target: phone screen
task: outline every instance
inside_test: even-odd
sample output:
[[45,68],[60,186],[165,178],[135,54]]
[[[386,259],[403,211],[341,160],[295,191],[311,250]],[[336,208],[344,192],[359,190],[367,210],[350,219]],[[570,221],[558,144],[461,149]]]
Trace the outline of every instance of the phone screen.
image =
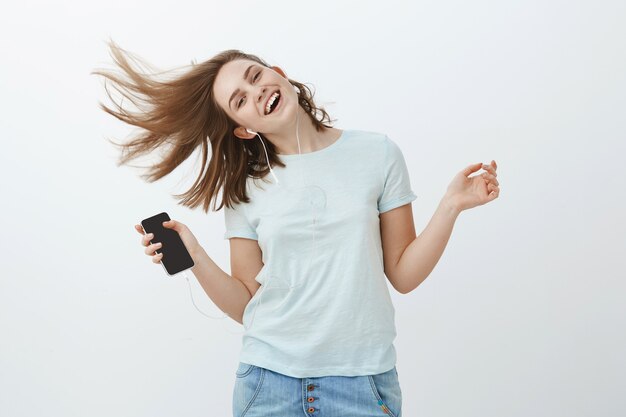
[[155,251],[157,253],[162,253],[161,263],[166,271],[170,275],[174,275],[194,266],[194,262],[178,233],[175,230],[164,227],[162,223],[171,219],[166,212],[164,212],[140,221],[145,233],[151,233],[154,235],[150,243],[162,242],[162,246]]

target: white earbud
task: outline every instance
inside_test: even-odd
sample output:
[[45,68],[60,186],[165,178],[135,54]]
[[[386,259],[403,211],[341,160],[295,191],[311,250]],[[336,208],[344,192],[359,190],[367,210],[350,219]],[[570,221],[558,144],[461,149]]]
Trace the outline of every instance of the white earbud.
[[[279,183],[279,181],[275,174],[274,173],[272,168],[271,165],[268,164],[268,166],[272,175],[273,175],[277,183]],[[267,153],[267,150],[263,141],[259,135],[259,139],[260,139],[265,151],[267,160],[269,161],[269,157]],[[249,133],[253,134],[258,135],[258,133],[246,128],[246,131]]]

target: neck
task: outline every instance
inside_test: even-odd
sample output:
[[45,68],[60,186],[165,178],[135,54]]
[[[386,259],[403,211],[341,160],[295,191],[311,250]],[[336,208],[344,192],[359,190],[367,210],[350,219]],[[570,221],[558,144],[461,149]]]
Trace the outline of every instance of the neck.
[[[266,136],[276,148],[278,154],[286,155],[299,154],[297,137],[299,137],[300,147],[300,152],[305,153],[314,152],[326,146],[326,133],[331,129],[325,128],[318,133],[313,122],[304,110],[298,105],[298,122],[294,116],[293,123],[288,124],[281,132],[269,133]],[[296,127],[298,133],[296,136]]]

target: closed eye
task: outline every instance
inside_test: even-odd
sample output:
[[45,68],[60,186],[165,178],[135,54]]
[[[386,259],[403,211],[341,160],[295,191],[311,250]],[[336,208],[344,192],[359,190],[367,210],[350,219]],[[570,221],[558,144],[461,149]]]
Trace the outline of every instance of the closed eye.
[[[256,81],[260,76],[261,72],[259,71],[253,78],[253,82],[257,82]],[[243,98],[243,97],[238,101],[237,108],[240,108]]]

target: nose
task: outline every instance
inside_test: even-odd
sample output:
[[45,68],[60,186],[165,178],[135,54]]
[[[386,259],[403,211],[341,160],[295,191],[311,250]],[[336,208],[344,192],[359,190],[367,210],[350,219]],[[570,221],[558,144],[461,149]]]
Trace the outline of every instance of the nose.
[[257,102],[261,104],[265,104],[263,102],[263,98],[264,98],[266,93],[266,89],[264,86],[262,89],[261,87],[257,100]]

